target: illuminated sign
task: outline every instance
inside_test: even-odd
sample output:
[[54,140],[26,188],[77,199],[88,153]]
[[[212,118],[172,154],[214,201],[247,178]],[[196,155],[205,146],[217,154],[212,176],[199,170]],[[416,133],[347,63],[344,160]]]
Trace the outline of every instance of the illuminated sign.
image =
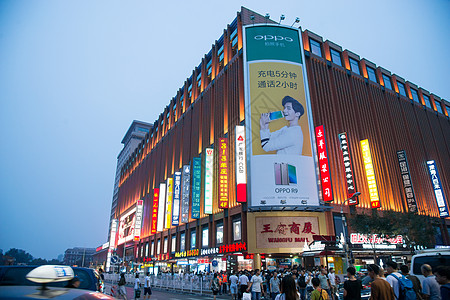
[[404,189],[407,202],[407,205],[410,212],[417,212],[417,206],[416,202],[410,173],[405,150],[399,150],[401,151],[397,151],[397,156],[400,168],[402,182],[403,182]]
[[151,228],[151,234],[155,234],[157,231],[158,210],[159,202],[158,204],[159,198],[159,188],[155,188],[153,191],[153,199],[152,214],[151,221],[152,219]]
[[106,271],[109,271],[109,269],[111,265],[111,258],[115,247],[117,228],[118,224],[118,220],[116,219],[112,219],[111,222],[111,227],[110,236],[109,247],[107,255],[106,267]]
[[218,247],[214,247],[214,248],[201,249],[200,251],[200,255],[208,255],[217,254],[219,253],[219,249]]
[[199,219],[200,217],[200,206],[201,184],[201,158],[199,157],[195,157],[197,158],[193,158],[193,165],[192,169],[193,169],[192,197],[192,206],[191,217],[194,219]]
[[165,224],[165,228],[168,229],[171,227],[172,208],[173,192],[173,178],[167,178],[166,184],[167,182],[166,195],[166,209]]
[[135,217],[136,207],[133,207],[133,208],[123,215],[120,218],[118,233],[118,245],[128,242],[133,240],[134,236]]
[[236,243],[228,245],[223,245],[219,247],[219,252],[220,254],[225,253],[232,253],[236,252],[247,251],[247,246],[245,242],[239,242],[241,243]]
[[180,205],[181,185],[181,171],[180,173],[179,171],[174,173],[174,183],[173,202],[172,223],[172,225],[176,226],[179,225],[180,213]]
[[318,156],[319,168],[322,190],[322,197],[325,202],[333,201],[332,185],[331,183],[330,168],[328,158],[324,127],[325,126],[321,125],[315,128],[316,139]]
[[449,212],[446,204],[446,200],[444,195],[443,192],[441,183],[440,178],[436,164],[434,160],[429,160],[431,161],[427,161],[428,170],[429,170],[430,177],[435,195],[435,197],[439,211],[439,214],[441,218],[449,217]]
[[189,220],[189,205],[190,183],[190,166],[188,165],[184,165],[182,171],[183,169],[182,178],[182,186],[181,207],[181,222],[186,224]]
[[394,237],[382,237],[376,234],[371,235],[367,235],[358,233],[352,233],[350,236],[350,242],[353,244],[386,244],[384,243],[393,244],[403,244],[404,242],[402,235],[398,235]]
[[157,231],[160,232],[164,229],[164,223],[165,205],[166,185],[165,183],[160,183],[159,194],[158,212],[157,225]]
[[300,29],[279,25],[258,24],[244,27],[244,84],[246,129],[249,178],[249,207],[266,207],[280,209],[287,206],[302,207],[319,205],[316,167],[313,155],[312,144],[314,131],[309,94],[306,69],[303,56],[301,34]]
[[348,205],[355,205],[359,204],[358,197],[351,198],[356,191],[356,183],[354,179],[354,175],[352,162],[350,153],[350,149],[347,138],[347,134],[345,132],[339,134],[340,146],[342,152],[343,162],[345,173],[345,179],[347,190]]
[[246,146],[245,127],[240,125],[236,127],[236,138],[235,145],[236,151],[235,155],[236,161],[236,181],[237,187],[236,186],[237,195],[236,193],[237,199],[236,197],[237,202],[247,202],[247,188],[246,165]]
[[372,159],[368,140],[360,140],[362,154],[363,156],[363,160],[365,168],[366,177],[368,185],[369,190],[369,194],[372,208],[377,208],[381,207],[377,189],[375,174]]
[[137,200],[136,205],[136,214],[135,225],[134,236],[134,240],[137,241],[140,239],[140,236],[142,224],[143,205],[143,200]]
[[229,207],[228,183],[228,138],[220,138],[219,141],[219,176],[218,180],[219,182],[219,208],[223,209]]
[[207,214],[212,214],[213,198],[213,154],[214,152],[212,148],[206,148],[205,150],[206,154],[205,159],[205,166],[204,199],[204,213]]
[[193,250],[189,250],[181,252],[175,252],[174,256],[176,257],[174,258],[178,258],[191,257],[198,256],[199,254],[199,249],[191,249]]

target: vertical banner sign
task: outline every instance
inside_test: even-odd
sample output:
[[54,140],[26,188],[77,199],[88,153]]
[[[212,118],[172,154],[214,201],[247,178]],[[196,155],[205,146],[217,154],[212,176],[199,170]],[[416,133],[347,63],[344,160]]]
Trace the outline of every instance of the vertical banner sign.
[[182,178],[182,183],[181,214],[181,222],[184,223],[188,223],[189,219],[189,210],[190,178],[190,165],[184,165],[182,171],[183,169]]
[[248,148],[249,207],[312,206],[319,205],[317,185],[317,176],[313,154],[312,145],[314,130],[312,119],[306,70],[304,63],[303,51],[300,30],[289,26],[263,24],[244,27],[244,72],[246,135],[249,141]]
[[363,158],[368,186],[369,190],[369,194],[372,208],[377,208],[381,207],[379,198],[377,188],[376,180],[374,170],[368,139],[360,141]]
[[236,186],[237,195],[236,193],[237,199],[236,197],[237,202],[247,202],[247,188],[246,165],[246,144],[245,131],[245,127],[238,125],[235,130],[236,130],[235,152],[236,166],[236,180],[237,188]]
[[200,217],[200,206],[201,184],[201,158],[199,157],[195,157],[197,158],[193,158],[193,165],[192,169],[193,169],[192,197],[192,206],[191,217],[194,219],[199,219]]
[[442,190],[442,187],[439,174],[434,160],[429,160],[431,161],[427,161],[427,164],[434,191],[437,204],[439,211],[440,217],[443,218],[449,217],[449,213],[445,197]]
[[159,197],[159,188],[155,188],[153,191],[153,200],[152,213],[151,234],[155,234],[157,231],[158,212],[158,208],[159,204],[158,205]]
[[172,224],[172,225],[177,226],[179,225],[180,207],[181,184],[181,172],[178,171],[174,173],[174,182],[173,203]]
[[228,188],[228,138],[219,138],[219,178],[218,183],[219,181],[219,208],[223,209],[229,207]]
[[109,247],[107,255],[106,267],[106,271],[108,271],[110,270],[111,262],[111,258],[114,251],[116,239],[117,228],[118,224],[118,220],[116,219],[112,219],[111,222],[111,227],[110,236]]
[[168,229],[171,227],[172,208],[173,192],[173,178],[167,178],[167,184],[166,203],[165,228]]
[[359,203],[358,197],[351,198],[356,191],[356,183],[354,179],[354,175],[349,145],[348,144],[347,135],[345,132],[339,134],[340,145],[342,153],[344,169],[345,171],[345,178],[347,190],[348,205],[358,205]]
[[401,175],[405,192],[406,200],[407,200],[408,210],[411,212],[417,212],[417,206],[416,202],[410,173],[405,150],[399,150],[401,151],[397,151],[397,156],[400,168]]
[[212,214],[213,194],[213,152],[214,152],[212,148],[206,148],[205,150],[206,154],[205,159],[205,175],[204,198],[204,213],[207,214]]
[[139,241],[140,237],[141,230],[142,224],[143,205],[143,200],[137,200],[136,207],[136,211],[134,237],[134,241]]
[[319,168],[320,177],[321,181],[322,191],[323,200],[326,202],[333,201],[332,187],[328,157],[326,141],[324,129],[324,125],[320,125],[315,128],[316,139],[318,156]]
[[159,199],[158,210],[157,227],[157,231],[160,232],[163,230],[164,224],[165,205],[166,185],[165,183],[161,183],[160,186],[159,191]]

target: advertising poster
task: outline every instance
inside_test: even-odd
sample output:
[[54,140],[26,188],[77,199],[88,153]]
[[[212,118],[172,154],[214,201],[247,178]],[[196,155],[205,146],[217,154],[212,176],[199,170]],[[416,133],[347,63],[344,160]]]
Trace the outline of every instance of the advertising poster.
[[133,207],[133,208],[121,217],[119,222],[118,235],[118,243],[116,244],[120,245],[126,242],[132,241],[134,237],[135,218],[136,214],[136,207]]
[[306,74],[303,62],[300,32],[297,28],[268,25],[245,26],[244,39],[246,118],[247,137],[252,141],[248,143],[249,171],[249,185],[251,201],[248,205],[252,207],[271,206],[314,206],[319,205],[316,174],[312,148],[313,132],[312,120]]
[[183,167],[182,180],[182,186],[181,207],[181,222],[186,224],[189,220],[189,208],[190,186],[190,165],[184,165]]
[[445,197],[443,191],[440,178],[435,161],[433,160],[429,160],[431,161],[427,161],[428,170],[430,175],[430,177],[435,195],[436,202],[439,210],[439,214],[441,218],[444,218],[449,217],[449,213]]
[[164,183],[160,183],[159,194],[158,210],[157,225],[157,231],[160,232],[163,230],[164,225],[165,205],[166,188],[166,184]]
[[412,184],[411,175],[410,175],[408,163],[405,150],[399,150],[401,151],[397,151],[397,156],[399,164],[401,174],[401,178],[403,183],[408,209],[411,212],[417,212],[417,206],[415,198],[414,191]]
[[174,181],[173,202],[172,223],[172,225],[177,226],[179,225],[180,207],[181,184],[181,172],[177,171],[179,172],[175,172],[174,177]]
[[347,136],[346,132],[339,134],[340,147],[342,152],[342,156],[345,174],[345,179],[347,190],[347,195],[348,201],[348,205],[358,205],[359,203],[358,197],[351,198],[356,192],[356,183],[354,179],[352,161],[350,153],[350,148],[348,143]]
[[218,152],[219,158],[219,176],[218,180],[219,188],[219,208],[223,209],[228,208],[229,204],[228,191],[228,138],[219,138],[219,148]]
[[204,190],[204,213],[207,214],[212,214],[213,200],[213,162],[214,152],[212,148],[206,148],[205,151],[206,154],[205,159],[205,178],[204,185],[205,183]]
[[167,182],[166,191],[166,203],[165,222],[165,228],[168,229],[171,227],[172,211],[173,190],[173,178],[167,178],[166,184]]
[[246,164],[247,166],[246,157],[246,144],[245,127],[240,125],[236,126],[235,156],[236,158],[236,193],[237,191],[236,198],[237,202],[247,202],[247,177]]
[[368,139],[360,141],[363,159],[368,186],[371,205],[372,208],[377,208],[381,207],[380,200],[378,194],[377,186],[374,168],[371,156],[370,148],[369,144]]
[[200,207],[201,185],[201,158],[199,157],[195,157],[197,158],[193,158],[193,165],[192,170],[193,174],[192,191],[192,206],[191,217],[194,219],[199,219],[200,217]]
[[159,188],[155,188],[153,191],[153,199],[152,214],[151,221],[152,219],[151,228],[151,234],[155,234],[157,231],[158,212],[158,210],[159,202],[158,204],[159,198]]
[[142,223],[143,205],[143,200],[139,199],[141,200],[137,200],[136,207],[135,227],[134,234],[134,241],[139,241],[140,237]]
[[331,179],[329,162],[328,160],[328,156],[324,126],[320,125],[315,128],[316,139],[318,156],[319,167],[319,171],[322,189],[322,197],[325,202],[333,201],[333,196]]

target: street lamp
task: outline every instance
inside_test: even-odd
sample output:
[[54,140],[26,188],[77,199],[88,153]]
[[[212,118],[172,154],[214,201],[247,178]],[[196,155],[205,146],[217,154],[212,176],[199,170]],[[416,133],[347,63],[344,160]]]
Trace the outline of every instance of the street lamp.
[[342,233],[344,238],[344,242],[343,245],[345,253],[345,257],[347,268],[349,267],[349,258],[348,260],[349,249],[347,241],[347,237],[346,228],[347,227],[346,220],[345,216],[343,212],[343,207],[346,202],[355,198],[361,195],[361,193],[359,192],[355,192],[352,196],[344,201],[341,205],[341,209],[342,227]]

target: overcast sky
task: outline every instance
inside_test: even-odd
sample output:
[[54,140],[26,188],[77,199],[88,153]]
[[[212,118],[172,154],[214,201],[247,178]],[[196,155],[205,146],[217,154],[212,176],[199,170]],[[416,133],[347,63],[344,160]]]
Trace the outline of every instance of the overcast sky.
[[272,19],[277,20],[281,14],[287,15],[284,24],[291,25],[296,16],[300,17],[302,29],[308,29],[333,42],[445,99],[450,100],[449,62],[450,36],[450,4],[449,0],[367,1],[272,1],[152,1],[70,0],[64,1],[0,0],[0,202],[0,248],[5,252],[12,247],[24,249],[35,257],[55,258],[71,247],[96,247],[106,242],[117,156],[122,147],[121,141],[133,119],[153,123],[226,27],[233,20],[242,5],[261,14],[270,13]]

